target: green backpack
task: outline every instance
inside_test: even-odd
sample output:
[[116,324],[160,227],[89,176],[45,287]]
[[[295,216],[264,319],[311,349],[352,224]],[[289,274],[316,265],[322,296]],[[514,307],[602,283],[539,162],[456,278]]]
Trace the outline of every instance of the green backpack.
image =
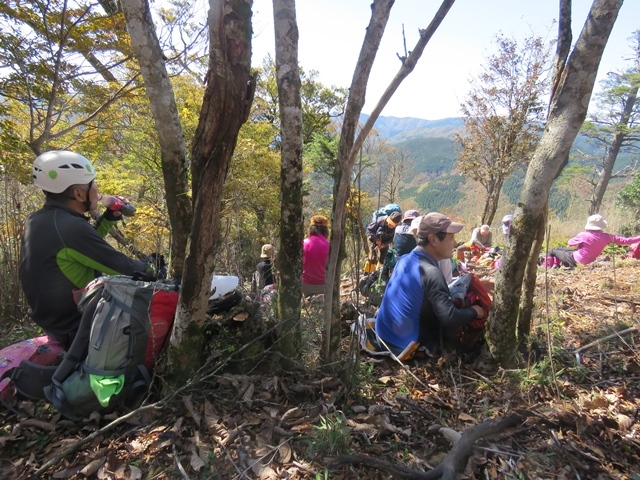
[[120,407],[132,407],[146,392],[150,383],[150,374],[161,351],[167,344],[172,329],[179,293],[177,285],[161,281],[148,282],[134,280],[130,277],[121,276],[99,277],[77,294],[78,307],[84,312],[77,334],[61,365],[56,368],[49,384],[43,388],[45,397],[67,418],[74,420],[89,416],[93,411],[108,413]]

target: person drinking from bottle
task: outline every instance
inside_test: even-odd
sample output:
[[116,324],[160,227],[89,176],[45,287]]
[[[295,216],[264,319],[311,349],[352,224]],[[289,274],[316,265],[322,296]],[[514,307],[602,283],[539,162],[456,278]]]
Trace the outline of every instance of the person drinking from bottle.
[[38,156],[33,163],[32,172],[34,184],[45,193],[45,202],[43,207],[30,215],[25,224],[21,245],[19,268],[19,276],[29,307],[29,314],[36,324],[40,326],[49,337],[68,348],[76,334],[81,317],[73,297],[74,290],[83,288],[91,281],[102,274],[132,275],[136,272],[152,273],[154,267],[152,263],[130,258],[114,249],[104,238],[116,221],[121,220],[121,213],[108,208],[93,227],[85,213],[97,209],[99,197],[94,167],[84,156],[68,151],[49,151]]

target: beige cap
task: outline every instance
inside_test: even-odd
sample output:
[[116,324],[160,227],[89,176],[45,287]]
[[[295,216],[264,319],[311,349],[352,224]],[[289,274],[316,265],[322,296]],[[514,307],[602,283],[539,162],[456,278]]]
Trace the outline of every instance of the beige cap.
[[266,258],[273,259],[275,255],[275,250],[272,244],[266,244],[262,246],[261,254],[260,257],[262,258]]
[[420,223],[417,236],[420,238],[426,238],[431,234],[436,234],[440,232],[451,233],[457,233],[464,228],[464,224],[453,222],[450,218],[443,214],[436,212],[432,212],[423,216]]

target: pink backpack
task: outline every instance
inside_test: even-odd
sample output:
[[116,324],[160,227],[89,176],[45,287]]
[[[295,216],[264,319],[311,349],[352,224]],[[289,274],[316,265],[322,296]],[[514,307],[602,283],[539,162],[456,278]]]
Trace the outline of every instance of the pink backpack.
[[562,265],[561,264],[560,260],[556,257],[552,256],[547,256],[549,257],[546,257],[542,265],[546,268],[558,268]]

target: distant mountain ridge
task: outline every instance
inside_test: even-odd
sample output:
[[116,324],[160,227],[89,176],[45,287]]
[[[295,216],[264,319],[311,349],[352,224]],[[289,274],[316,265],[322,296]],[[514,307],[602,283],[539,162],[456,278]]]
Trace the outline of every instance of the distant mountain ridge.
[[[448,118],[437,120],[427,120],[415,118],[401,118],[380,116],[373,127],[388,143],[406,152],[410,161],[409,167],[401,183],[398,193],[397,203],[406,203],[414,206],[420,210],[447,209],[456,209],[458,202],[463,200],[465,192],[474,186],[471,181],[461,176],[455,167],[459,146],[454,138],[454,134],[464,134],[463,118]],[[604,153],[598,145],[594,145],[585,135],[578,134],[571,151],[570,164],[578,164],[592,169],[598,166]],[[501,201],[514,204],[518,201],[524,177],[524,169],[517,169],[504,183]],[[571,196],[565,189],[554,186],[551,192],[550,207],[559,215],[565,215],[570,204]],[[620,169],[633,163],[635,156],[628,152],[620,152],[615,168]],[[363,174],[363,181],[368,180],[375,185],[379,180],[377,171],[372,171],[371,175]],[[368,119],[369,115],[361,115],[362,123]]]
[[[376,121],[374,128],[380,136],[390,143],[397,143],[416,138],[452,138],[455,133],[461,133],[463,129],[463,123],[462,118],[447,118],[436,120],[429,120],[407,117],[401,118],[388,116],[380,116]],[[360,117],[361,122],[365,122],[370,116],[363,113]]]

